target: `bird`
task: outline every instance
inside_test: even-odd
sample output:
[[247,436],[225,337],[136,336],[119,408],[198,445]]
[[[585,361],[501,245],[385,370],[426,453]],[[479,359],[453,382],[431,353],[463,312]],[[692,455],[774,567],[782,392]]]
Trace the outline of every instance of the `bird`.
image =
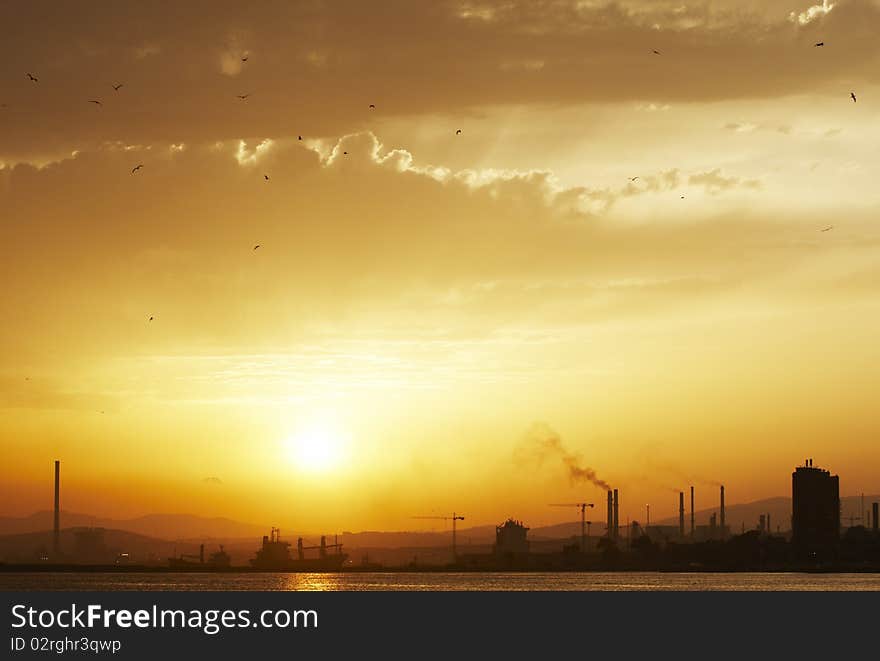
[[257,244],[253,246],[253,251],[255,251],[262,246],[260,245],[262,244]]
[[238,99],[243,101],[247,99],[250,95],[251,94],[246,94],[242,95],[237,95],[237,97]]
[[245,55],[246,56],[242,56],[241,59],[242,62],[247,62],[249,58],[249,56]]
[[91,103],[101,106],[103,105],[101,101],[97,100],[89,100],[89,103]]
[[828,226],[820,230],[820,232],[825,232],[829,231],[833,229],[833,226]]
[[28,73],[26,74],[29,80],[36,83],[37,82],[39,82],[37,77],[30,73]]
[[151,321],[149,322],[153,321],[154,317],[152,316],[150,316],[148,321]]
[[856,96],[854,92],[851,92],[850,96],[854,103],[855,101],[856,103],[857,99]]
[[369,104],[369,108],[371,109],[375,109],[376,106],[373,104]]
[[265,181],[269,181],[270,178],[269,177],[267,174],[264,174],[264,177]]
[[125,84],[113,84],[112,86],[114,90],[118,92],[124,85]]
[[685,197],[686,196],[682,195],[681,194],[680,199],[685,199]]
[[456,130],[456,135],[460,135],[462,132],[461,128]]
[[824,47],[824,41],[820,42],[818,42],[814,44],[814,47]]
[[344,155],[348,155],[348,152],[346,151],[343,152]]
[[633,176],[635,177],[630,177],[629,180],[631,182],[635,182],[635,181],[640,178],[637,176]]
[[304,140],[303,139],[301,135],[298,135],[298,140],[300,141]]
[[651,51],[656,55],[661,55],[661,52],[655,49],[655,50]]
[[131,174],[133,174],[140,170],[143,166],[143,164],[138,164],[138,165],[133,168],[132,167]]

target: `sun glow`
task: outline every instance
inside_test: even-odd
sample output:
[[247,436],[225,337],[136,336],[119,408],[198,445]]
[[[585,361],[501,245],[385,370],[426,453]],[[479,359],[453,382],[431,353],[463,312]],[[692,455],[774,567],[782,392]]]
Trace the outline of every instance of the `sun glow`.
[[285,441],[285,451],[288,459],[299,469],[309,472],[325,472],[340,467],[344,459],[345,453],[345,435],[339,428],[331,423],[323,421],[310,424],[297,431]]

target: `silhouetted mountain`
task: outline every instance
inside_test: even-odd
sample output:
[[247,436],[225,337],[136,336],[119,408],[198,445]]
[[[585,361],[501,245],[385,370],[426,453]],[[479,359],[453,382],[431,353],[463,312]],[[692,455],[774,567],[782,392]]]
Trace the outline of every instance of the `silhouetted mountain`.
[[[244,523],[221,517],[209,518],[186,514],[152,514],[129,519],[115,519],[91,516],[62,510],[61,515],[61,528],[84,527],[99,527],[124,531],[167,540],[184,539],[195,540],[217,538],[250,538],[256,540],[266,534],[271,527]],[[17,534],[52,530],[53,525],[53,511],[40,511],[26,517],[0,517],[0,535]]]
[[[53,561],[87,562],[107,564],[115,562],[119,554],[128,554],[126,562],[151,564],[167,562],[167,557],[179,553],[197,553],[198,544],[180,544],[120,530],[108,529],[100,530],[100,544],[91,548],[89,557],[77,557],[76,554],[79,549],[75,535],[86,528],[74,527],[60,530],[60,540],[61,556],[53,557]],[[39,531],[0,536],[0,560],[7,562],[38,562],[41,555],[50,555],[53,547],[53,535],[51,531]]]

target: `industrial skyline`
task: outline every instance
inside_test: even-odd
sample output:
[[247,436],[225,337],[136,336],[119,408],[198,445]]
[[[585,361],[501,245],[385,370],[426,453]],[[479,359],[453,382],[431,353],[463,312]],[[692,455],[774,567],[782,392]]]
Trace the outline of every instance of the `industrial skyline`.
[[[695,525],[694,499],[695,489],[691,486],[690,530],[686,528],[685,491],[678,492],[678,526],[628,520],[622,534],[619,525],[620,490],[608,488],[605,531],[592,536],[585,526],[585,513],[594,503],[549,504],[558,507],[577,507],[581,513],[581,533],[567,539],[529,538],[529,526],[512,516],[495,528],[495,541],[488,553],[468,541],[463,548],[457,544],[456,522],[466,520],[464,515],[416,517],[452,521],[451,550],[437,558],[436,550],[420,563],[417,554],[409,564],[411,568],[512,569],[639,569],[678,568],[778,569],[815,566],[828,569],[865,568],[880,562],[880,502],[873,502],[869,513],[862,495],[860,517],[850,517],[850,527],[843,533],[838,476],[815,466],[810,458],[792,472],[790,529],[773,528],[769,511],[759,514],[757,527],[735,531],[726,526],[725,486],[718,485],[718,506],[705,525]],[[205,541],[198,545],[198,554],[176,552],[165,561],[131,548],[113,548],[105,542],[105,528],[92,526],[69,529],[74,543],[61,547],[60,460],[54,460],[53,526],[50,550],[33,536],[34,547],[0,551],[0,567],[6,569],[93,565],[148,569],[160,566],[170,570],[229,571],[242,568],[236,557],[240,549],[227,553],[221,538],[218,550],[207,556]],[[266,571],[312,571],[375,570],[398,566],[386,562],[398,549],[373,548],[373,561],[364,550],[359,565],[343,549],[346,540],[356,539],[349,531],[330,540],[322,533],[319,543],[309,543],[301,533],[295,544],[296,556],[291,552],[292,542],[282,537],[281,530],[275,525],[243,568]],[[376,562],[376,551],[385,562]]]

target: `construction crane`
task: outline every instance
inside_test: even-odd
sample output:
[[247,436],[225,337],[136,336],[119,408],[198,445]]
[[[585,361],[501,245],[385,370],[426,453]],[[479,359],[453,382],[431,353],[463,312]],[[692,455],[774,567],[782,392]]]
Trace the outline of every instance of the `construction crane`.
[[587,549],[586,541],[587,537],[587,530],[586,526],[590,523],[585,520],[585,511],[587,507],[594,508],[594,503],[570,503],[560,504],[550,504],[550,506],[557,507],[576,507],[580,508],[581,518],[581,526],[582,530],[581,539],[581,551],[586,553]]
[[452,550],[453,562],[457,561],[456,530],[456,521],[463,521],[465,517],[457,514],[453,511],[452,516],[418,516],[412,517],[413,519],[430,520],[435,520],[452,521]]

